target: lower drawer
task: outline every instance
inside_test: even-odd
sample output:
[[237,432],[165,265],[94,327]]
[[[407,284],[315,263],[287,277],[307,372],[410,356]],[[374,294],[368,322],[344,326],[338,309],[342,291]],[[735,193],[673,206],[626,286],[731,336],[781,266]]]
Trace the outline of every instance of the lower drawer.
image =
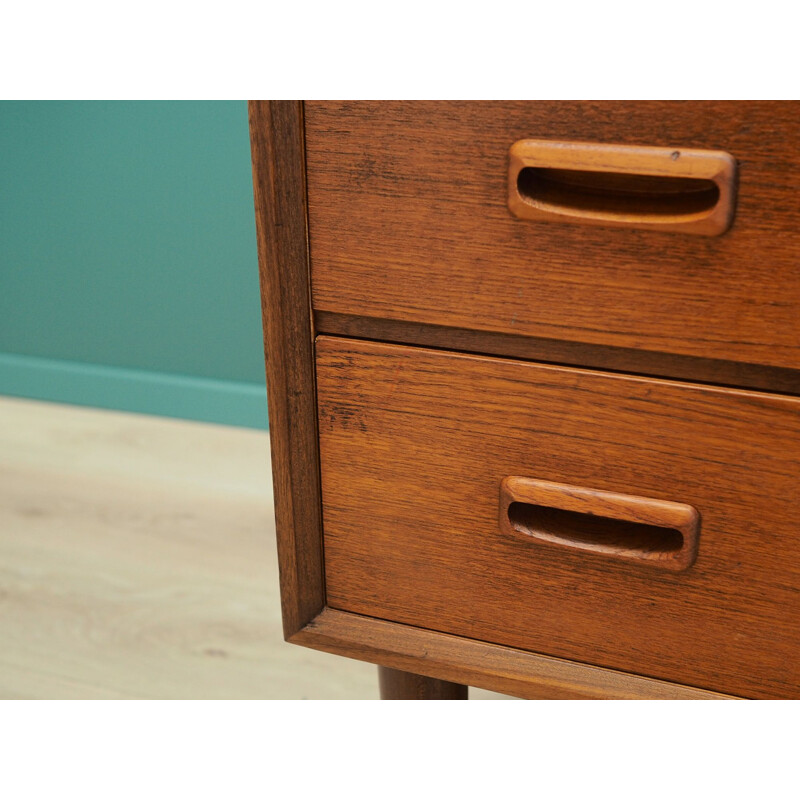
[[796,511],[800,470],[800,399],[377,343],[319,337],[316,349],[327,601],[334,608],[727,693],[756,697],[800,697],[800,537]]

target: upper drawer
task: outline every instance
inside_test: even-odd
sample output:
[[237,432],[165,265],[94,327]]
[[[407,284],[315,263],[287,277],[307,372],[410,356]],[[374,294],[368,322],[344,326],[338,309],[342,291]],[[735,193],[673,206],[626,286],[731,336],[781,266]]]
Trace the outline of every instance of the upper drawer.
[[[800,202],[800,104],[781,102],[547,102],[306,103],[305,110],[309,221],[314,309],[321,311],[688,356],[773,367],[800,368]],[[738,201],[732,229],[718,237],[515,219],[507,208],[509,148],[521,139],[578,141],[727,151],[738,165]]]
[[317,374],[327,604],[335,608],[731,694],[766,697],[800,697],[800,541],[797,510],[800,461],[800,399],[384,344],[318,337]]

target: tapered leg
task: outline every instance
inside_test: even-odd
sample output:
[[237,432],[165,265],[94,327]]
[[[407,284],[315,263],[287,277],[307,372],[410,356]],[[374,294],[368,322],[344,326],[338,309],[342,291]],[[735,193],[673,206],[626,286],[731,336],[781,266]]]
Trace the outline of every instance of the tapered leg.
[[386,700],[468,700],[468,687],[463,685],[426,677],[411,673],[379,666],[379,682],[381,699]]

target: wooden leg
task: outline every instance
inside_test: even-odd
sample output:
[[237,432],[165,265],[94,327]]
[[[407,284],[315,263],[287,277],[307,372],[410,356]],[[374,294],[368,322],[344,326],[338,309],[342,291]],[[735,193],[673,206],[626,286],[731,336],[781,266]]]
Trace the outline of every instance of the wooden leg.
[[468,687],[463,685],[426,677],[411,673],[379,666],[379,682],[381,699],[386,700],[468,700]]

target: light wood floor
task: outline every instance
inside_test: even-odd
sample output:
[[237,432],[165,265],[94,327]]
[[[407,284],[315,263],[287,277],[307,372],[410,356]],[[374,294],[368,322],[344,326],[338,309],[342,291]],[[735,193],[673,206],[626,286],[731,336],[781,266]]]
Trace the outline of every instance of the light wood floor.
[[[376,699],[377,679],[375,666],[286,644],[281,634],[268,435],[264,432],[0,397],[0,698]],[[505,699],[500,695],[471,688],[472,699]]]

